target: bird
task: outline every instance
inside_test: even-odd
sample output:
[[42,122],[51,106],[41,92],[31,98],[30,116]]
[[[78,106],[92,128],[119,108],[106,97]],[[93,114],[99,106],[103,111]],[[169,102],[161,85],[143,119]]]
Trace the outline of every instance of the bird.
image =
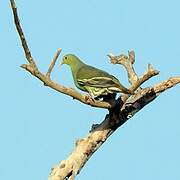
[[122,85],[117,78],[102,70],[86,64],[77,57],[76,55],[72,54],[68,54],[63,56],[61,64],[65,64],[69,66],[70,66],[75,86],[79,89],[86,92],[90,95],[90,97],[96,100],[109,95],[116,95],[116,93],[133,94],[133,92]]

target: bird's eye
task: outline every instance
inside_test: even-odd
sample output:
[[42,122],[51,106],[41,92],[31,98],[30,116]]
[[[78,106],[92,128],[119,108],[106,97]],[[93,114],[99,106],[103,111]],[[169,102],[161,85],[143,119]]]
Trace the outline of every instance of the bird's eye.
[[66,59],[67,59],[66,55],[65,58]]

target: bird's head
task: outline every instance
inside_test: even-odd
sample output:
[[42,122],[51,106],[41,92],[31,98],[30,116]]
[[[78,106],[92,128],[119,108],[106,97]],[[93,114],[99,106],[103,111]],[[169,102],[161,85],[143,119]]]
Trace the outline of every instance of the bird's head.
[[76,63],[80,62],[79,58],[72,54],[66,54],[68,55],[64,55],[62,59],[61,65],[64,64],[66,64],[70,66],[73,66],[73,64],[78,64]]

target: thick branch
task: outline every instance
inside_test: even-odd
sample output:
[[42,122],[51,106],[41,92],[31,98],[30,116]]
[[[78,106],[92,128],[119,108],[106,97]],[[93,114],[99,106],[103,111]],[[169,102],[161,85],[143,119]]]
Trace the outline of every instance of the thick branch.
[[105,119],[100,125],[84,138],[77,141],[75,149],[73,151],[67,159],[60,162],[60,164],[54,167],[51,172],[49,176],[49,180],[63,180],[67,178],[68,180],[73,174],[73,177],[77,175],[85,164],[97,149],[101,148],[100,147],[114,131],[132,117],[146,105],[153,101],[159,94],[160,93],[180,83],[180,77],[173,77],[169,79],[158,84],[151,88],[148,88],[140,90],[137,94],[127,101],[126,102],[120,111],[118,111],[118,108],[111,111],[110,114],[106,115]]

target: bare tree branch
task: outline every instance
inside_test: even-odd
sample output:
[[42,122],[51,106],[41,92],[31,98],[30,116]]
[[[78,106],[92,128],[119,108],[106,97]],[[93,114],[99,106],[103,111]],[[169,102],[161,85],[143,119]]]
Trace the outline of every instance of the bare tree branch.
[[77,141],[75,149],[73,151],[66,160],[62,160],[59,165],[55,166],[52,170],[49,176],[49,180],[63,180],[70,174],[74,176],[76,176],[80,171],[85,164],[93,154],[96,150],[98,150],[101,146],[113,132],[131,118],[140,110],[146,105],[148,104],[156,98],[159,94],[160,93],[180,83],[180,77],[173,77],[171,78],[158,84],[151,88],[147,88],[143,89],[136,94],[133,98],[125,103],[120,111],[113,110],[113,111],[106,115],[106,116],[103,122],[95,129],[84,138]]
[[14,0],[10,0],[11,6],[13,12],[15,25],[18,33],[21,40],[22,46],[27,60],[30,64],[23,64],[21,67],[30,73],[41,81],[47,86],[61,93],[65,94],[74,98],[85,104],[92,105],[90,106],[109,109],[109,113],[105,117],[102,123],[94,127],[88,135],[84,138],[76,141],[76,145],[73,151],[67,159],[60,162],[60,164],[53,168],[49,176],[49,180],[74,180],[76,176],[81,170],[85,164],[93,154],[107,139],[113,132],[131,118],[146,105],[148,104],[164,91],[180,83],[180,76],[176,77],[172,77],[152,87],[148,87],[143,89],[139,87],[146,81],[152,77],[158,75],[159,71],[153,69],[152,65],[149,64],[146,72],[140,77],[138,77],[134,69],[133,65],[135,62],[135,55],[134,51],[128,52],[128,56],[124,55],[116,56],[109,54],[110,60],[113,64],[121,64],[126,70],[128,75],[128,79],[131,85],[130,90],[134,92],[135,91],[134,95],[123,95],[118,98],[115,102],[97,101],[89,101],[86,96],[81,94],[77,91],[71,88],[65,87],[52,81],[50,77],[58,57],[62,49],[58,49],[51,62],[46,74],[41,73],[38,69],[32,56],[25,38],[18,16],[16,5]]
[[20,23],[20,21],[18,17],[17,8],[14,0],[10,0],[11,6],[13,12],[14,18],[14,22],[16,26],[16,28],[18,32],[19,36],[21,40],[22,45],[25,53],[26,58],[30,64],[31,65],[35,68],[36,68],[36,67],[35,63],[33,59],[27,43],[22,29]]
[[180,76],[176,77],[172,77],[167,80],[164,81],[154,86],[154,90],[156,94],[157,95],[158,95],[164,91],[168,89],[173,87],[179,83],[180,83]]
[[[17,11],[17,8],[14,0],[10,0],[11,3],[11,7],[13,11],[15,25],[22,43],[23,48],[26,56],[26,58],[29,63],[30,64],[23,64],[21,67],[25,69],[44,83],[44,85],[48,86],[53,89],[57,91],[72,97],[77,100],[85,104],[90,105],[94,107],[104,108],[106,109],[110,109],[114,107],[116,103],[113,101],[95,101],[97,100],[92,101],[89,99],[87,95],[84,95],[75,90],[71,88],[66,87],[54,82],[50,79],[50,74],[61,51],[60,49],[58,50],[53,59],[49,67],[47,74],[45,75],[39,71],[37,66],[32,56],[30,51],[21,26]],[[129,80],[133,85],[130,89],[132,90],[137,89],[139,85],[140,85],[150,78],[151,75],[148,73],[148,78],[144,77],[142,79],[138,80],[138,78],[135,72],[132,64],[134,63],[134,59],[135,55],[134,56],[134,51],[130,51],[132,52],[129,52],[129,56],[122,55],[118,56],[109,55],[109,56],[112,60],[112,62],[116,60],[118,63],[123,65],[126,69],[128,73]],[[123,95],[126,97],[127,99],[127,95]]]
[[116,64],[120,64],[124,66],[127,71],[129,83],[133,86],[131,86],[130,90],[134,91],[138,88],[146,81],[152,77],[159,74],[159,71],[153,69],[152,65],[150,64],[148,64],[148,70],[139,78],[136,73],[133,67],[133,65],[135,61],[135,55],[134,51],[130,51],[127,56],[123,54],[118,56],[114,56],[113,54],[109,54],[108,56],[110,59],[111,63]]
[[46,75],[50,80],[50,77],[52,70],[54,67],[59,55],[60,55],[60,54],[62,50],[63,49],[58,49],[52,60],[48,70],[46,74]]
[[15,25],[21,41],[24,52],[25,52],[26,58],[29,63],[30,64],[22,64],[24,65],[20,66],[29,72],[40,80],[47,86],[57,91],[72,97],[77,100],[85,104],[90,105],[94,107],[104,108],[108,109],[113,107],[115,105],[110,102],[102,101],[97,101],[95,100],[90,102],[86,95],[81,94],[77,91],[71,88],[66,87],[61,85],[54,82],[50,79],[50,74],[54,66],[58,56],[60,52],[60,50],[58,50],[52,62],[46,75],[45,75],[39,71],[32,56],[30,51],[21,26],[17,11],[17,8],[14,0],[10,0],[11,6],[13,12],[14,20]]
[[[109,54],[108,56],[110,59],[111,63],[116,64],[120,64],[124,66],[127,72],[129,81],[132,86],[128,89],[131,90],[133,92],[137,90],[144,82],[150,79],[150,78],[159,74],[159,71],[153,69],[152,65],[150,64],[148,64],[148,68],[146,72],[140,77],[138,77],[133,67],[133,65],[135,61],[135,55],[134,51],[130,51],[128,54],[128,56],[124,55],[123,54],[118,56],[114,56],[113,54]],[[121,98],[124,103],[125,101],[131,96],[126,94],[121,97]]]
[[107,108],[107,109],[111,108],[111,104],[107,103],[109,102],[101,101],[88,101],[88,99],[86,99],[86,95],[81,94],[77,91],[72,88],[68,88],[62,85],[56,83],[51,80],[45,75],[43,74],[39,71],[35,71],[30,65],[24,64],[20,66],[29,72],[34,76],[36,77],[40,80],[47,86],[48,86],[53,89],[59,92],[70,96],[76,99],[85,104],[86,104],[90,105],[94,107]]
[[134,91],[140,87],[144,82],[150,79],[150,78],[159,74],[159,71],[158,70],[154,70],[151,64],[148,64],[148,70],[140,77],[139,77],[137,81],[135,81],[130,89],[133,91]]
[[133,65],[135,61],[135,53],[134,51],[130,51],[129,53],[128,51],[128,56],[127,56],[123,54],[122,54],[118,56],[113,55],[112,53],[108,54],[109,59],[110,57],[110,62],[113,64],[120,64],[124,66],[127,72],[128,76],[129,83],[132,85],[137,81],[138,81],[138,77],[133,67]]

